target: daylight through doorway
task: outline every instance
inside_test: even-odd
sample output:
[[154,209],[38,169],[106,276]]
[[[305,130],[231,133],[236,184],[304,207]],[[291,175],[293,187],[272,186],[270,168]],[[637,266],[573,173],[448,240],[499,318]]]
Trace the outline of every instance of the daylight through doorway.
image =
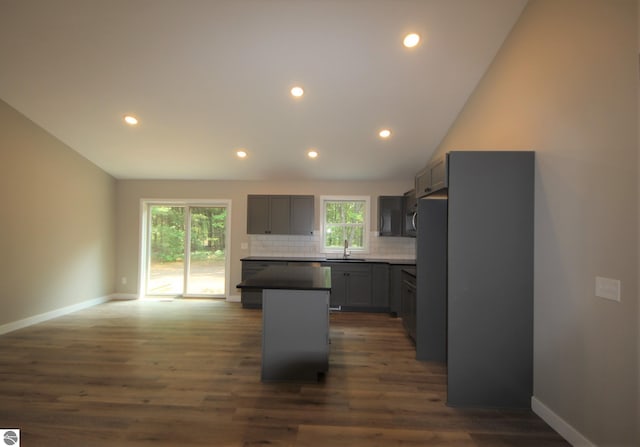
[[186,204],[149,204],[148,209],[148,223],[146,296],[198,297],[205,296],[214,296],[225,296],[226,238],[227,206],[193,206]]

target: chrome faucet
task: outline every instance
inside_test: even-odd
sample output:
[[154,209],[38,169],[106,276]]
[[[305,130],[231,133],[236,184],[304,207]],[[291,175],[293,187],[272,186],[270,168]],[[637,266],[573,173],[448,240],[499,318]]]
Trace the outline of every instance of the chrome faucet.
[[349,244],[347,239],[345,239],[344,242],[343,258],[346,259],[347,259],[350,254],[350,251],[348,250]]

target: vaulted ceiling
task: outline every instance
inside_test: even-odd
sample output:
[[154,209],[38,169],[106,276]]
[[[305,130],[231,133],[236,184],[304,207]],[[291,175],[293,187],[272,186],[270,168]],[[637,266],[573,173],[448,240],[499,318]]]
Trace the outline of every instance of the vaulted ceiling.
[[[525,0],[17,0],[0,0],[0,98],[89,160],[117,178],[154,179],[320,179],[387,180],[410,178],[427,162],[491,62],[524,7]],[[404,34],[416,31],[423,38],[417,47],[409,49],[401,45]],[[135,114],[140,124],[132,127],[122,122],[124,114]],[[290,90],[295,84],[304,87],[302,98],[291,97]],[[388,127],[393,133],[384,141],[377,132]],[[249,154],[242,160],[235,155],[241,147]],[[306,157],[311,147],[319,153],[316,159]]]

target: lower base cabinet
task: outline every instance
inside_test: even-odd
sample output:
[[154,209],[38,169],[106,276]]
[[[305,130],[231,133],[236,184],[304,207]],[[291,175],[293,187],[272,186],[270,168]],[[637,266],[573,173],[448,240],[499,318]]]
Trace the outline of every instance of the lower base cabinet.
[[404,283],[403,282],[403,270],[406,268],[411,268],[415,269],[415,264],[393,264],[388,267],[388,291],[389,300],[388,305],[391,316],[396,317],[401,315],[402,292]]
[[416,339],[416,278],[409,273],[402,271],[402,278],[401,301],[400,315],[404,327],[407,333],[415,343]]
[[[390,312],[390,305],[392,293],[390,285],[393,281],[390,276],[391,272],[389,264],[380,262],[323,262],[319,264],[313,261],[313,264],[331,267],[332,285],[330,297],[330,308],[345,311],[380,312]],[[299,264],[301,262],[293,261],[289,262],[285,260],[279,261],[242,260],[242,280],[247,279],[259,271],[271,265]],[[241,294],[242,308],[262,309],[262,290],[250,289],[242,289]]]
[[[255,274],[265,268],[272,265],[286,265],[287,261],[262,261],[242,260],[242,280],[248,279]],[[242,307],[245,308],[262,309],[262,290],[250,289],[243,289],[241,292],[241,299]]]
[[250,290],[252,291],[241,291],[241,302],[243,308],[251,308],[258,309],[262,308],[262,291]]
[[329,292],[325,290],[284,290],[264,289],[262,357],[262,368],[261,377],[262,381],[307,380],[315,381],[329,369]]
[[332,308],[365,307],[369,305],[371,301],[371,267],[367,264],[352,265],[348,263],[330,263],[325,265],[331,267],[332,286],[330,302]]
[[331,267],[332,285],[330,303],[332,308],[347,311],[389,312],[389,287],[388,264],[365,263],[335,262],[337,263],[325,263],[321,265]]

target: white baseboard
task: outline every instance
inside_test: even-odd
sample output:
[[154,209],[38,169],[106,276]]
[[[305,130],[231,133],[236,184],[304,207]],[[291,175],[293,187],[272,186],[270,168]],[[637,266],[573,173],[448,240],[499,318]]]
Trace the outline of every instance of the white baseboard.
[[536,397],[532,397],[531,401],[533,413],[535,413],[556,431],[568,442],[575,447],[598,447],[577,430],[540,401]]
[[[116,293],[109,296],[110,300],[136,300],[140,297],[136,294],[120,293]],[[231,295],[224,299],[228,302],[241,302],[241,295]],[[171,297],[166,297],[169,298]]]
[[80,310],[100,304],[104,303],[110,300],[111,296],[105,296],[85,301],[72,305],[57,309],[16,321],[0,325],[0,335],[5,334],[20,329],[39,323],[61,316]]

